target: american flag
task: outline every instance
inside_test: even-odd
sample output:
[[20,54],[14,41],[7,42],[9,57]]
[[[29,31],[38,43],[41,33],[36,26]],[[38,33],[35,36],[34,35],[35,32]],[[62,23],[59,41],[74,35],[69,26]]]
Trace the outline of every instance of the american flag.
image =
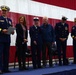
[[[67,23],[69,24],[69,33],[71,30],[71,28],[74,24],[73,25],[73,21],[76,16],[76,0],[0,0],[0,5],[5,5],[9,6],[11,10],[10,11],[8,15],[8,17],[10,17],[12,19],[14,27],[18,21],[18,18],[22,15],[24,15],[26,17],[28,30],[29,32],[29,28],[32,24],[33,26],[33,17],[35,16],[39,17],[40,21],[40,24],[42,24],[42,17],[46,16],[47,17],[49,18],[49,23],[53,25],[54,27],[55,25],[55,24],[61,20],[62,16],[66,16],[68,18]],[[11,35],[11,48],[12,50],[10,51],[14,51],[13,50],[15,46],[16,33],[13,35]],[[72,47],[72,39],[70,35],[70,32],[69,35],[69,36],[67,44],[68,50],[68,52],[71,51]],[[28,34],[28,46],[30,46],[30,38]],[[68,56],[70,56],[70,53],[68,53]],[[11,57],[12,59],[12,56]]]

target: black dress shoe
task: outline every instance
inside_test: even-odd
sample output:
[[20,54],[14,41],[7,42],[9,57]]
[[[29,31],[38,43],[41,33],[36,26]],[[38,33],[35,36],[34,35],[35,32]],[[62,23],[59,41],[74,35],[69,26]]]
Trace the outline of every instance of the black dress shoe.
[[53,64],[50,64],[49,67],[53,67]]
[[38,66],[38,68],[43,68],[40,66]]
[[19,68],[19,71],[23,71],[23,68]]
[[37,69],[37,67],[33,67],[33,69]]
[[3,73],[10,73],[12,71],[7,70],[3,70]]
[[68,63],[63,63],[64,66],[69,65]]
[[62,66],[62,64],[59,64],[59,66]]
[[47,65],[43,65],[42,68],[45,68],[46,66]]
[[68,63],[63,63],[64,66],[65,64],[65,66],[70,64]]
[[21,68],[24,70],[28,70],[28,68],[24,67],[25,68]]

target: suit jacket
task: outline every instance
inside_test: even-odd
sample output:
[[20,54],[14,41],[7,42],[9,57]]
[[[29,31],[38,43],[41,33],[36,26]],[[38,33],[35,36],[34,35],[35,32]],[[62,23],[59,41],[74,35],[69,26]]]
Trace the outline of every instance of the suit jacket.
[[8,26],[9,28],[12,24],[12,20],[9,18],[5,18],[2,16],[0,16],[0,42],[9,42],[10,44],[10,35],[6,34],[5,34],[1,31],[4,29],[8,29]]
[[37,30],[35,26],[34,26],[35,25],[31,26],[29,31],[31,39],[31,44],[35,44],[34,43],[35,40],[39,46],[40,44],[41,46],[42,42],[41,30],[39,26],[37,26]]
[[55,35],[54,30],[52,26],[53,25],[47,24],[48,25],[43,24],[41,25],[41,29],[42,37],[44,42],[55,42]]
[[67,23],[66,22],[63,26],[61,22],[60,22],[56,24],[55,29],[56,38],[66,38],[67,40],[69,33],[69,27]]
[[22,27],[21,24],[16,24],[16,34],[17,32],[16,41],[16,46],[18,44],[22,44],[24,41],[24,39],[28,39],[27,38],[28,34],[26,25],[25,27],[26,31],[25,32],[25,38],[24,37],[24,33],[23,35],[24,32]]

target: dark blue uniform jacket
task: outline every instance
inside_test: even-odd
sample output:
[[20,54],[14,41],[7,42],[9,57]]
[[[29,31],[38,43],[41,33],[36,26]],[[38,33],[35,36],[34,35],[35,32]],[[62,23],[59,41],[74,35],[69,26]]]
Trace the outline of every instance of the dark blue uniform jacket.
[[9,28],[12,24],[11,18],[10,20],[8,17],[6,21],[6,18],[2,17],[4,16],[0,16],[0,30],[1,28],[0,35],[0,42],[10,42],[10,35],[2,33],[3,28],[4,29],[8,29],[8,26]]
[[56,24],[55,29],[56,38],[66,38],[67,40],[69,33],[69,28],[67,23],[64,24],[64,25],[60,22]]
[[30,27],[30,33],[29,31],[31,39],[31,43],[34,43],[32,42],[36,41],[38,45],[42,44],[42,42],[41,31],[40,27],[37,26],[37,30],[34,25]]

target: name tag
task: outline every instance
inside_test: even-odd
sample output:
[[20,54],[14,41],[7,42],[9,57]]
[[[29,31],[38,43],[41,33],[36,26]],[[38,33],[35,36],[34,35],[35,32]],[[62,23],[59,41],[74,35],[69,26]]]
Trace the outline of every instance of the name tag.
[[66,28],[65,26],[65,30],[68,30],[67,26]]
[[0,22],[4,22],[4,20],[0,20]]

